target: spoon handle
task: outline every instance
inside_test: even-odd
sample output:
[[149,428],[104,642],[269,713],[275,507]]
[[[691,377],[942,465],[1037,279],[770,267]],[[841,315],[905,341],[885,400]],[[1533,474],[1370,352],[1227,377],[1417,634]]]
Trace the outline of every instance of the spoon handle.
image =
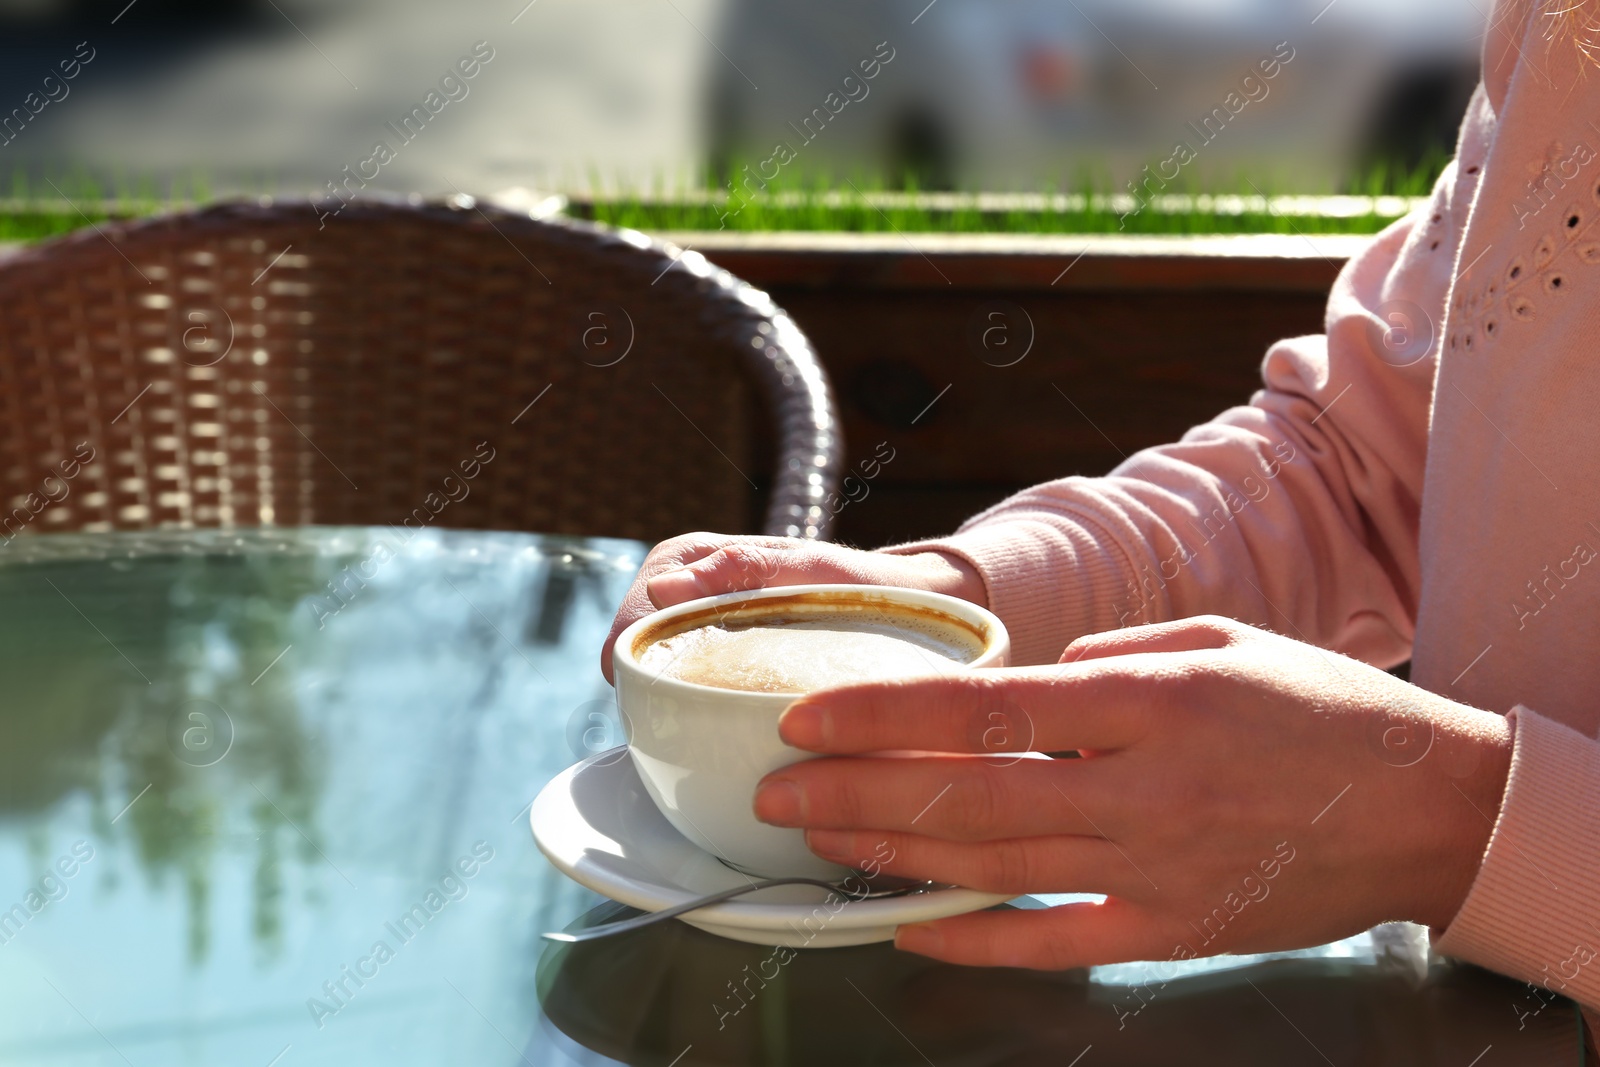
[[573,932],[547,932],[541,935],[546,940],[564,943],[580,943],[638,929],[759,890],[782,885],[809,885],[824,889],[847,899],[859,899],[859,894],[853,894],[825,881],[801,877],[766,879],[701,897],[651,913]]

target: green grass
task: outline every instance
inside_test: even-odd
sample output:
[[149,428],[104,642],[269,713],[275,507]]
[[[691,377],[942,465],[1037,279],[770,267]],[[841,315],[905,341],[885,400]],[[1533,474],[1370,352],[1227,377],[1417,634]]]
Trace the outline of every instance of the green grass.
[[174,206],[208,202],[213,198],[205,178],[197,175],[161,188],[150,178],[129,178],[116,174],[108,180],[97,180],[81,170],[35,179],[20,170],[12,175],[8,196],[0,197],[0,242],[34,242],[110,220],[144,217]]
[[578,203],[573,213],[613,225],[653,232],[681,231],[911,233],[1207,235],[1272,233],[1339,234],[1373,234],[1409,211],[1409,202],[1395,198],[1367,203],[1342,203],[1348,214],[1319,214],[1314,204],[1295,205],[1259,196],[1175,196],[1136,212],[1128,212],[1129,205],[1104,197],[1067,194],[1043,199],[1039,206],[1009,205],[997,198],[942,198],[930,204],[926,199],[875,195],[845,198],[834,194],[808,195],[751,200],[734,213],[722,202],[651,201],[629,198]]
[[[1437,155],[1416,168],[1372,167],[1337,200],[1286,197],[1272,182],[1241,176],[1212,188],[1170,186],[1141,206],[1103,180],[1087,177],[1040,194],[919,194],[916,188],[893,190],[871,180],[782,177],[762,192],[736,195],[714,186],[683,194],[631,193],[573,197],[569,214],[646,232],[712,230],[775,232],[1218,235],[1223,234],[1371,234],[1409,211],[1408,198],[1426,194],[1446,160]],[[204,179],[195,177],[160,188],[149,179],[95,179],[81,171],[43,179],[14,174],[9,197],[0,197],[0,242],[34,242],[107,220],[142,217],[171,207],[209,202],[213,197]]]
[[1410,211],[1410,198],[1427,195],[1447,159],[1436,153],[1415,168],[1373,165],[1335,201],[1283,196],[1287,191],[1272,181],[1241,175],[1212,188],[1170,185],[1143,204],[1091,173],[1048,192],[1029,195],[918,194],[916,189],[891,190],[871,180],[790,179],[783,175],[762,189],[750,184],[735,192],[714,186],[685,195],[627,194],[575,199],[571,213],[613,225],[648,231],[930,233],[1095,234],[1372,234]]

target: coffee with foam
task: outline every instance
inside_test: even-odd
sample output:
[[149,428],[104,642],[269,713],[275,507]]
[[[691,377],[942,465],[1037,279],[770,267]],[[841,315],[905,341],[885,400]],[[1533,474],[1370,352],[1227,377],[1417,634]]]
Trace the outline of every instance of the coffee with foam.
[[799,694],[839,685],[960,671],[983,654],[983,646],[974,635],[937,624],[912,613],[882,612],[768,618],[747,622],[727,622],[693,628],[650,644],[640,656],[640,664],[647,672],[711,687],[756,692]]
[[916,590],[874,586],[812,585],[753,590],[672,606],[635,621],[619,635],[613,650],[618,706],[627,725],[630,756],[647,793],[673,828],[694,844],[746,873],[838,880],[850,871],[810,851],[803,831],[757,821],[750,800],[764,776],[809,756],[784,742],[777,724],[800,694],[839,684],[959,674],[1007,664],[1010,643],[1002,621],[982,607],[948,596]]

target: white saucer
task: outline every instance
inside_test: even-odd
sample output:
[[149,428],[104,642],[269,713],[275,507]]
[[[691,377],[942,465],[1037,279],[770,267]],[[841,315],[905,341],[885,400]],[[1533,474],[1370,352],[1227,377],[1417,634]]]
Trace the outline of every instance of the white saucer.
[[[625,747],[596,755],[562,772],[541,791],[531,807],[530,822],[537,846],[560,871],[586,887],[631,907],[653,912],[716,891],[748,883],[746,878],[687,840],[665,820],[647,794]],[[836,947],[891,940],[898,925],[981,910],[1011,898],[952,886],[908,897],[846,902],[810,886],[780,886],[684,915],[683,921],[713,934],[754,944],[796,947]]]

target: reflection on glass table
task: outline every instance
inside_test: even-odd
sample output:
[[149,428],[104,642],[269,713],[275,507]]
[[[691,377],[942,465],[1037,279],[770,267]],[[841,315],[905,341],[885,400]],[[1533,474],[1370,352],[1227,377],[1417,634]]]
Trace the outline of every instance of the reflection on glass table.
[[590,945],[546,948],[540,932],[628,913],[560,876],[532,846],[526,809],[538,790],[565,767],[622,740],[616,709],[598,669],[598,647],[645,550],[635,542],[443,531],[288,529],[272,531],[30,536],[0,546],[0,1063],[8,1065],[170,1065],[696,1063],[1083,1063],[1472,1063],[1572,1063],[1581,1039],[1572,1004],[1491,974],[1434,960],[1404,927],[1291,958],[1202,962],[1158,976],[1134,966],[1050,975],[948,967],[878,946],[801,952],[779,963],[770,949],[721,940],[676,923]]

